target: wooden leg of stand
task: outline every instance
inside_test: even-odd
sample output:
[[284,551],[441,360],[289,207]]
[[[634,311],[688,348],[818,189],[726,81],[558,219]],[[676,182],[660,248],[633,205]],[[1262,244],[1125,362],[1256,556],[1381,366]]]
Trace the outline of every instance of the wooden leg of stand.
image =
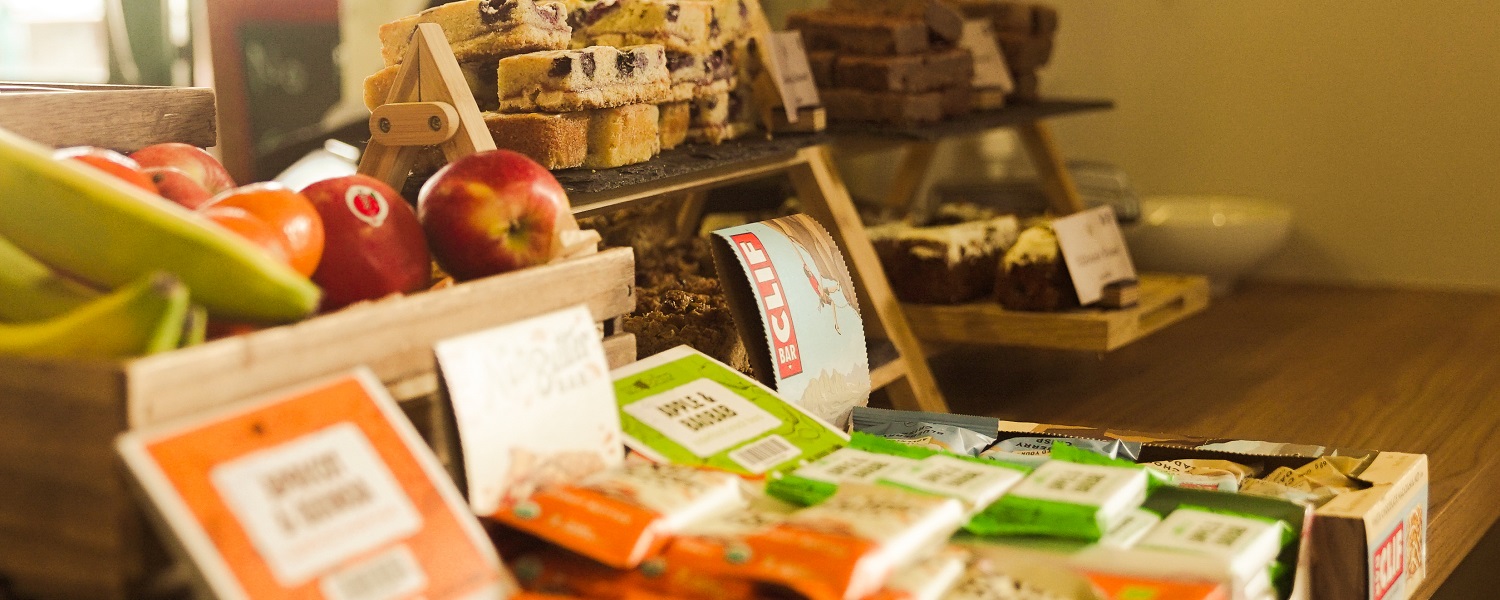
[[1083,202],[1071,177],[1065,166],[1064,160],[1048,127],[1041,121],[1030,121],[1016,126],[1016,131],[1036,170],[1045,191],[1050,199],[1053,211],[1059,215],[1073,214],[1084,209]]
[[934,141],[921,141],[905,144],[902,159],[885,200],[885,207],[898,217],[905,217],[909,212],[926,177],[935,155],[938,143]]
[[826,146],[816,146],[799,150],[804,162],[788,169],[791,181],[807,212],[825,226],[844,253],[856,284],[867,335],[878,336],[882,333],[895,345],[904,367],[904,376],[896,378],[886,387],[894,405],[899,409],[948,412],[948,408],[927,364],[921,344],[906,321],[900,303],[893,294],[847,189],[833,165]]
[[707,202],[707,190],[700,189],[685,193],[679,208],[676,220],[676,233],[678,237],[683,238],[696,237],[701,226]]

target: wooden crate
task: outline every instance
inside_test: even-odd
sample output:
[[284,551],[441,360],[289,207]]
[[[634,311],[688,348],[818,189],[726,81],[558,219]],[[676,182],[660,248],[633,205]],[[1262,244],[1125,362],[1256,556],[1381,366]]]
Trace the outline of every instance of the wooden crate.
[[215,95],[212,89],[114,85],[18,83],[0,82],[0,126],[37,142],[56,147],[91,145],[129,152],[159,142],[181,142],[203,147],[215,146],[217,142],[215,119]]
[[612,368],[635,360],[634,337],[617,330],[618,317],[634,310],[634,259],[632,250],[624,248],[349,309],[301,322],[163,354],[121,362],[58,362],[0,358],[0,500],[0,572],[14,579],[18,592],[37,599],[138,598],[168,563],[129,491],[113,450],[114,437],[127,430],[367,364],[391,390],[441,456],[450,459],[453,444],[440,401],[434,401],[438,387],[432,343],[445,338],[498,325],[584,303],[603,324],[605,346]]
[[1209,300],[1209,289],[1206,277],[1187,275],[1144,274],[1140,276],[1140,300],[1137,306],[1124,309],[1090,309],[1056,312],[1008,311],[993,302],[952,305],[903,305],[906,316],[918,337],[925,342],[1003,345],[1101,352],[1114,350],[1205,309]]

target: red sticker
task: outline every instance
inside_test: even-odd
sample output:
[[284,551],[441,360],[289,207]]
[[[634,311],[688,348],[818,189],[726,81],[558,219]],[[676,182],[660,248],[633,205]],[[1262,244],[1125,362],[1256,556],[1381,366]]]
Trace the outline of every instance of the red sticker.
[[389,212],[389,205],[387,199],[378,191],[370,187],[357,185],[349,187],[346,193],[346,203],[353,214],[358,218],[373,227],[380,227]]

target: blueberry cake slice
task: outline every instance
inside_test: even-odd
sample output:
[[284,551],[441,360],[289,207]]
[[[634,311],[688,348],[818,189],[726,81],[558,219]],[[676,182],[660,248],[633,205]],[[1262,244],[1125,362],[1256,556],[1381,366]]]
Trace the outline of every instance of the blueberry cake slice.
[[568,22],[573,29],[573,45],[601,45],[624,46],[644,44],[659,44],[674,52],[701,53],[712,49],[711,42],[715,28],[712,3],[700,0],[588,0],[576,3],[568,15]]
[[435,7],[383,25],[378,29],[386,66],[399,64],[418,25],[422,23],[436,23],[442,28],[456,58],[461,62],[500,57],[527,52],[567,48],[571,38],[571,30],[566,20],[566,9],[562,3],[531,0],[465,0]]
[[561,112],[614,107],[640,103],[655,104],[668,100],[669,75],[663,50],[658,44],[622,48],[595,46],[581,49],[538,52],[504,58],[498,62],[499,112]]
[[589,112],[588,150],[583,164],[585,168],[597,169],[610,168],[648,161],[659,153],[660,148],[658,107],[651,104],[636,104],[625,106],[594,110]]
[[482,117],[498,148],[513,150],[526,155],[548,169],[562,169],[583,165],[587,156],[590,119],[586,112],[577,112],[556,114],[536,113],[513,114],[486,112]]
[[734,62],[734,45],[732,44],[706,53],[697,54],[669,51],[665,53],[671,80],[671,91],[669,95],[674,102],[705,97],[726,92],[736,87],[736,68]]

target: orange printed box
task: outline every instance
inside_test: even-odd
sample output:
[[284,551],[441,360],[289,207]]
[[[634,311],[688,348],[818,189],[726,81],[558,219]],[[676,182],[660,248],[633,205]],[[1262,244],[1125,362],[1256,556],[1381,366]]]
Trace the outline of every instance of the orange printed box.
[[413,598],[501,598],[516,589],[483,531],[430,451],[372,373],[363,370],[301,389],[229,406],[222,410],[121,435],[116,446],[148,501],[163,535],[196,571],[200,583],[220,598],[295,598],[341,600]]

